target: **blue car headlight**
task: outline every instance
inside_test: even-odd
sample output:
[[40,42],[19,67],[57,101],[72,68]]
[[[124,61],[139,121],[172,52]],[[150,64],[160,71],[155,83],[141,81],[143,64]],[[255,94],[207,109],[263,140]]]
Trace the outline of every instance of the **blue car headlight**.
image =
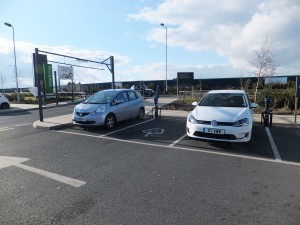
[[242,127],[250,125],[249,124],[249,119],[248,118],[244,118],[240,120],[234,122],[233,125],[235,127]]
[[106,108],[105,106],[102,106],[100,107],[95,111],[90,114],[94,115],[93,114],[101,113],[105,112]]
[[191,115],[188,116],[188,121],[194,124],[198,124],[198,120],[196,119]]

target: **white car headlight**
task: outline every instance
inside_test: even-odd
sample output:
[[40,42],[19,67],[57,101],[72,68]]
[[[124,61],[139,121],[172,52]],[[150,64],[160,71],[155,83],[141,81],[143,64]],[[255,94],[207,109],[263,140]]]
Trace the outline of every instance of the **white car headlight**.
[[233,123],[234,128],[235,127],[239,127],[248,126],[249,125],[249,121],[248,118],[244,118],[244,119],[239,120]]
[[198,124],[198,120],[197,120],[191,115],[188,116],[188,121],[195,124]]
[[93,114],[101,113],[105,112],[106,108],[105,106],[102,106],[100,107],[95,111],[90,114]]

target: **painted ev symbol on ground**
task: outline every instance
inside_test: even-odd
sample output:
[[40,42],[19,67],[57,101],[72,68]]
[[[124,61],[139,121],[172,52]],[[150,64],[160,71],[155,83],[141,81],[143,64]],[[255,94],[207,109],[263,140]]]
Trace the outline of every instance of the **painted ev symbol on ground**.
[[149,135],[160,135],[164,133],[164,129],[158,128],[151,128],[153,129],[144,130],[143,133],[146,133],[145,137],[147,137]]

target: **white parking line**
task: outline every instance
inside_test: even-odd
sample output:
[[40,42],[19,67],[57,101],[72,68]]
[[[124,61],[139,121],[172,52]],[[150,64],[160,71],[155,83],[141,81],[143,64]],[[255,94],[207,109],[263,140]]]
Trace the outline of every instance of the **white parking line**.
[[45,177],[70,185],[74,187],[79,187],[85,184],[86,184],[86,182],[68,177],[57,174],[47,171],[32,167],[22,164],[17,164],[13,166],[15,166],[31,172],[34,173],[38,174]]
[[32,125],[32,123],[26,123],[26,124],[14,125],[17,127],[23,126]]
[[174,146],[178,143],[184,138],[188,135],[185,134],[182,136],[171,144],[170,143],[169,147],[173,147]]
[[[15,129],[16,128],[8,127],[3,127],[1,128],[0,126],[0,133],[2,131],[6,131]],[[18,127],[30,125],[33,123],[28,123],[24,124],[15,125],[13,126]]]
[[0,129],[0,133],[2,131],[6,131],[14,129],[15,128],[3,127],[1,128]]
[[135,124],[131,126],[126,127],[112,132],[102,135],[100,136],[104,137],[114,133],[116,133],[123,130],[133,127],[146,123],[151,121],[155,119],[154,118],[137,124]]
[[92,135],[79,133],[65,131],[53,130],[55,132],[70,134],[74,135],[90,137],[108,140],[110,140],[128,143],[150,146],[165,148],[181,150],[186,151],[196,152],[209,154],[225,156],[239,158],[254,160],[259,161],[263,161],[267,162],[284,164],[291,165],[300,166],[300,163],[294,162],[277,160],[266,158],[255,157],[251,156],[236,154],[220,152],[209,150],[200,149],[196,149],[180,147],[164,145],[148,143],[120,139],[108,137]]
[[268,127],[265,128],[270,142],[274,155],[276,160],[280,161],[282,160],[280,156],[277,148],[272,136]]
[[0,127],[0,131],[2,129],[9,129],[9,127]]

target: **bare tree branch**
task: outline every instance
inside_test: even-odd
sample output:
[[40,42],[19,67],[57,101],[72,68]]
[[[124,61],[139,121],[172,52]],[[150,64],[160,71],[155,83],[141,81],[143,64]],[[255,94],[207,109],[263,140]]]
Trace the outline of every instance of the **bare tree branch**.
[[259,85],[265,78],[270,77],[276,74],[276,70],[277,66],[275,61],[276,51],[272,44],[268,39],[267,37],[266,37],[263,43],[260,48],[260,49],[254,51],[254,56],[251,62],[255,69],[251,72],[250,73],[257,77],[256,89],[255,94],[255,102],[257,98],[257,90]]
[[1,89],[3,92],[4,84],[6,81],[6,79],[4,75],[0,72],[0,77]]

